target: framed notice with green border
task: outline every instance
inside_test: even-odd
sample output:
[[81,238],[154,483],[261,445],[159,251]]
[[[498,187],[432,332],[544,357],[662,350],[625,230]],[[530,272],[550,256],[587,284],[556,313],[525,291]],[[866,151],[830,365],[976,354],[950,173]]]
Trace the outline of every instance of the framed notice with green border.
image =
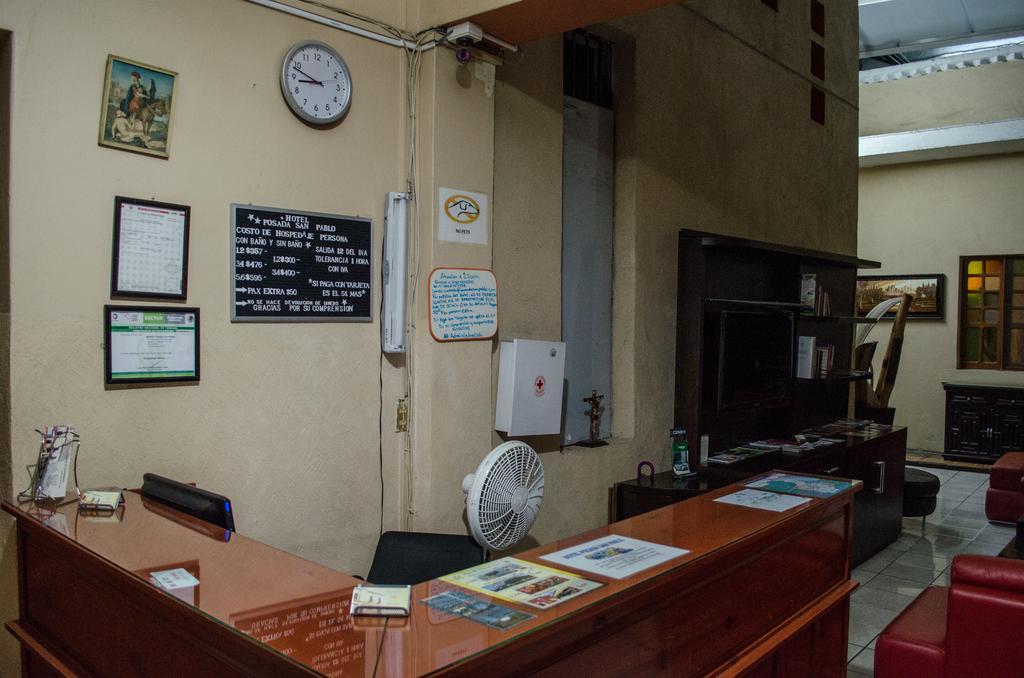
[[104,305],[105,384],[180,382],[197,382],[200,378],[199,340],[200,320],[198,308],[175,307]]

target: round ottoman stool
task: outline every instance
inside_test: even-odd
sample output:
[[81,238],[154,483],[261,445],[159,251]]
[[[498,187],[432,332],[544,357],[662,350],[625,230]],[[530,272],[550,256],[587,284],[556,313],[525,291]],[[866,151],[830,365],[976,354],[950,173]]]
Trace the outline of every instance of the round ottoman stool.
[[906,468],[904,476],[903,517],[922,517],[922,525],[926,517],[934,511],[936,506],[936,497],[940,488],[939,478],[933,474],[914,468]]

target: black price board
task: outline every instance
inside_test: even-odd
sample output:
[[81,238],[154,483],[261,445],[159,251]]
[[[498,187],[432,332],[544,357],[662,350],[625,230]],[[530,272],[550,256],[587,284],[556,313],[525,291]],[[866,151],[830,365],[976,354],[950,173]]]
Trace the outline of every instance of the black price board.
[[238,204],[232,204],[232,322],[301,321],[372,321],[372,223],[369,219]]

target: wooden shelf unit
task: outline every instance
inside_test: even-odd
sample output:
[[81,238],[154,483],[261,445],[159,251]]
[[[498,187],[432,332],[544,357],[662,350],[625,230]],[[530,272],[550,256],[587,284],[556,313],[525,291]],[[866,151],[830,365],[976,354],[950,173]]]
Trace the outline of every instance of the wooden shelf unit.
[[[699,463],[700,435],[709,434],[713,452],[754,439],[790,435],[798,430],[847,416],[851,378],[793,380],[791,402],[787,406],[722,413],[702,402],[704,363],[704,319],[707,306],[725,307],[732,305],[780,308],[794,312],[794,335],[814,335],[821,343],[835,346],[834,367],[840,372],[850,367],[854,325],[871,321],[855,317],[855,303],[857,269],[880,267],[880,263],[850,256],[684,230],[679,235],[675,408],[675,425],[688,427],[692,467]],[[819,288],[830,292],[835,316],[800,315],[800,276],[812,273],[816,275]]]

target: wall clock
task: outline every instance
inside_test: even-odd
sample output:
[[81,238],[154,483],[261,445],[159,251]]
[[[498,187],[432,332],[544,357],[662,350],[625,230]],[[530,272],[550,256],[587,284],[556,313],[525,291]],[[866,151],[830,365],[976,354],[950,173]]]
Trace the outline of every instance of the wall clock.
[[295,115],[305,122],[318,127],[327,127],[338,123],[348,112],[352,98],[352,82],[351,75],[345,63],[337,51],[325,43],[317,41],[304,41],[294,45],[285,56],[281,72],[281,87],[285,100]]

